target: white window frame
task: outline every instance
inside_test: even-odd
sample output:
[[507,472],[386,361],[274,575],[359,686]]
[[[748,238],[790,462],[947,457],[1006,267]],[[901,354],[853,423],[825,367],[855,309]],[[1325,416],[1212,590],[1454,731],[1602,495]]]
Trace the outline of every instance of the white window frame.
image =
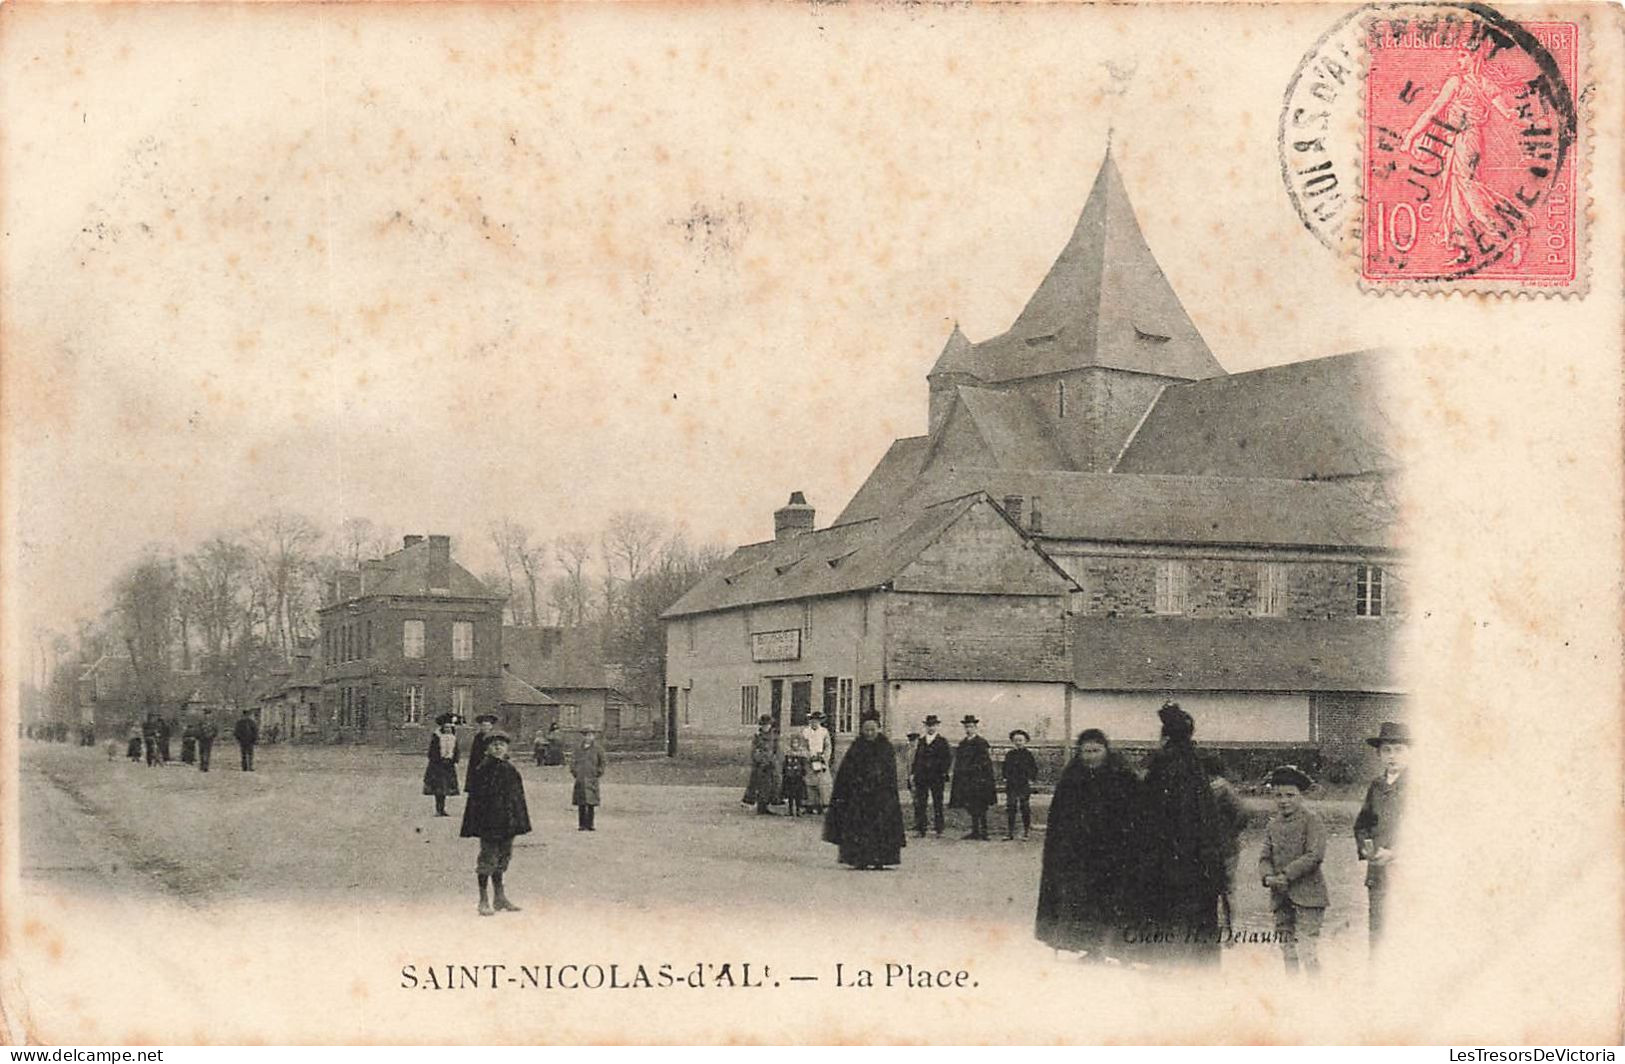
[[408,619],[403,622],[403,657],[412,660],[420,660],[425,657],[426,647],[426,621],[422,619]]
[[740,716],[741,725],[755,726],[759,717],[759,685],[741,685]]
[[1155,580],[1154,610],[1158,615],[1175,616],[1185,614],[1188,610],[1189,566],[1184,560],[1166,559],[1158,562]]
[[1261,562],[1258,571],[1258,594],[1256,615],[1262,617],[1276,617],[1285,616],[1289,591],[1289,566],[1280,562]]
[[559,720],[561,727],[568,727],[572,728],[579,727],[581,722],[580,713],[580,706],[576,704],[562,704],[559,711]]
[[403,724],[421,724],[423,716],[423,684],[408,684],[404,687],[402,696]]
[[451,711],[463,719],[471,719],[475,711],[474,689],[472,685],[462,684],[452,685],[450,690],[451,706]]
[[1384,616],[1386,576],[1383,565],[1372,563],[1361,563],[1356,570],[1356,617],[1380,617]]
[[838,691],[836,730],[843,734],[849,734],[853,732],[855,726],[854,711],[854,680],[850,678],[841,678],[839,682]]
[[472,660],[474,656],[475,642],[474,625],[472,621],[460,620],[453,620],[451,627],[451,643],[453,660],[464,661]]

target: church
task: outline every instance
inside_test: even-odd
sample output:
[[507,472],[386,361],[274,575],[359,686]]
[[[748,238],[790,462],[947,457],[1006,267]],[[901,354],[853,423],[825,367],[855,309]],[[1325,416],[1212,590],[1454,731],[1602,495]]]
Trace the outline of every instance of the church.
[[1071,237],[1013,324],[1002,334],[975,342],[955,327],[930,372],[927,432],[895,441],[839,515],[823,529],[800,492],[775,514],[775,539],[742,547],[666,611],[668,735],[677,752],[742,750],[762,713],[787,730],[820,708],[841,742],[866,708],[880,711],[887,733],[898,738],[934,712],[955,736],[959,718],[973,713],[996,741],[1020,726],[1037,745],[1064,748],[1081,728],[1096,727],[1128,746],[1154,743],[1162,701],[1175,698],[1196,718],[1199,742],[1280,752],[1306,750],[1356,763],[1376,722],[1402,717],[1394,651],[1405,606],[1392,483],[1398,471],[1386,445],[1379,352],[1349,352],[1229,375],[1216,359],[1170,287],[1142,234],[1119,172],[1108,152]]

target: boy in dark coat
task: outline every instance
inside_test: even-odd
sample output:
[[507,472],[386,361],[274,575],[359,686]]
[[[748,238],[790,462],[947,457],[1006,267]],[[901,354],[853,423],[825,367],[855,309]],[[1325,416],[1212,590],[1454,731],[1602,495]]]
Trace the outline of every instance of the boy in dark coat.
[[970,814],[972,829],[963,837],[967,839],[988,840],[986,810],[997,802],[997,790],[990,745],[976,732],[980,721],[973,715],[967,715],[961,720],[967,734],[956,749],[950,803],[952,807],[965,809]]
[[924,719],[925,732],[916,746],[910,770],[910,789],[914,796],[915,828],[917,836],[924,837],[927,826],[926,812],[928,801],[931,807],[935,834],[940,837],[944,828],[944,790],[953,764],[953,751],[947,739],[936,731],[941,721],[934,713]]
[[[510,738],[501,731],[491,731],[486,737],[486,746],[481,761],[469,771],[466,786],[467,799],[460,831],[461,837],[479,838],[481,844],[476,865],[479,894],[479,915],[489,916],[496,911],[521,911],[505,895],[503,877],[510,863],[514,838],[531,831],[522,778],[518,770],[507,761]],[[494,888],[494,906],[488,894],[488,888]]]
[[213,745],[219,734],[219,727],[214,717],[212,709],[204,708],[202,719],[197,726],[197,745],[198,765],[201,772],[209,772]]
[[1267,825],[1257,869],[1264,886],[1270,889],[1275,928],[1279,938],[1288,972],[1299,967],[1309,976],[1318,975],[1318,941],[1329,898],[1321,867],[1325,854],[1327,833],[1319,814],[1303,805],[1303,794],[1312,784],[1312,780],[1295,766],[1285,765],[1273,770],[1267,780],[1276,800],[1277,811]]
[[1383,775],[1372,781],[1353,827],[1360,860],[1367,862],[1366,882],[1369,902],[1369,939],[1372,946],[1376,945],[1381,932],[1388,884],[1399,832],[1410,743],[1408,731],[1404,725],[1396,722],[1382,722],[1377,736],[1366,739],[1367,744],[1377,748],[1383,764]]
[[1030,737],[1025,730],[1015,729],[1008,734],[1013,747],[1003,759],[1001,773],[1005,784],[1007,811],[1007,840],[1013,840],[1017,813],[1019,808],[1023,826],[1023,838],[1030,838],[1031,822],[1030,794],[1038,775],[1038,765],[1032,752],[1025,747]]
[[578,831],[595,831],[595,811],[600,802],[600,781],[607,768],[607,755],[597,737],[595,725],[588,723],[583,728],[582,738],[576,747],[571,762],[571,772],[573,777],[572,802],[578,809]]
[[[496,715],[491,713],[484,713],[476,716],[477,731],[472,739],[466,764],[470,774],[476,768],[490,739],[498,719]],[[466,723],[465,720],[457,723]]]

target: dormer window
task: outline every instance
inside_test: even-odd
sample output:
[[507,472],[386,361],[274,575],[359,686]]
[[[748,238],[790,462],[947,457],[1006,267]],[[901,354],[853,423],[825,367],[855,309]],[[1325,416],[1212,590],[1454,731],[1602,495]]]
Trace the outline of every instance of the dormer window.
[[1137,339],[1155,343],[1166,343],[1171,339],[1169,336],[1157,334],[1145,331],[1136,326],[1134,330]]

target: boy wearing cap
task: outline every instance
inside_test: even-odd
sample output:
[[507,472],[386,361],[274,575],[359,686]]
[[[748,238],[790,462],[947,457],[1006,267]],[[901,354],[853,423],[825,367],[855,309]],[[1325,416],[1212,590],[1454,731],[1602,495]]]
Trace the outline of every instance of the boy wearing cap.
[[1013,747],[1002,761],[1001,772],[1005,784],[1007,811],[1007,841],[1013,840],[1018,808],[1022,819],[1024,839],[1030,837],[1031,823],[1030,797],[1032,786],[1038,775],[1038,765],[1032,752],[1025,747],[1030,737],[1024,729],[1015,729],[1008,734]]
[[600,803],[600,781],[607,767],[607,756],[601,744],[597,741],[596,726],[590,722],[583,726],[583,735],[574,752],[571,761],[571,772],[574,779],[572,802],[578,809],[578,831],[595,831],[594,819],[596,806]]
[[476,716],[477,731],[472,739],[467,762],[467,767],[470,775],[479,764],[482,755],[485,750],[498,718],[494,713],[484,713]]
[[1262,884],[1270,889],[1274,921],[1288,972],[1299,966],[1310,977],[1319,973],[1318,941],[1329,898],[1321,869],[1328,835],[1321,817],[1303,804],[1303,793],[1312,786],[1311,778],[1293,765],[1284,765],[1272,771],[1266,781],[1275,798],[1276,810],[1267,825],[1258,865]]
[[954,807],[966,809],[970,816],[973,828],[963,838],[987,841],[990,837],[987,832],[986,810],[997,801],[997,789],[990,747],[986,740],[978,734],[979,719],[968,713],[962,720],[966,735],[955,752],[950,804]]
[[928,801],[932,811],[935,834],[940,838],[944,828],[944,789],[950,773],[954,755],[947,739],[937,731],[941,721],[934,713],[924,717],[923,725],[925,730],[915,749],[909,772],[911,791],[914,797],[915,829],[917,836],[922,837],[926,834],[927,823],[926,812]]
[[[506,897],[503,880],[511,859],[513,838],[531,831],[521,774],[507,759],[510,739],[505,733],[493,730],[485,733],[485,749],[479,762],[470,769],[466,783],[467,799],[459,835],[481,840],[476,869],[479,892],[479,915],[490,916],[496,911],[521,911]],[[494,905],[488,894],[488,887],[494,887]]]
[[1377,943],[1381,930],[1385,908],[1386,893],[1400,825],[1405,776],[1410,746],[1408,731],[1404,725],[1396,722],[1382,722],[1378,735],[1367,739],[1367,744],[1376,748],[1382,761],[1383,774],[1372,781],[1353,827],[1360,860],[1367,862],[1366,882],[1369,902],[1369,938],[1373,946]]

